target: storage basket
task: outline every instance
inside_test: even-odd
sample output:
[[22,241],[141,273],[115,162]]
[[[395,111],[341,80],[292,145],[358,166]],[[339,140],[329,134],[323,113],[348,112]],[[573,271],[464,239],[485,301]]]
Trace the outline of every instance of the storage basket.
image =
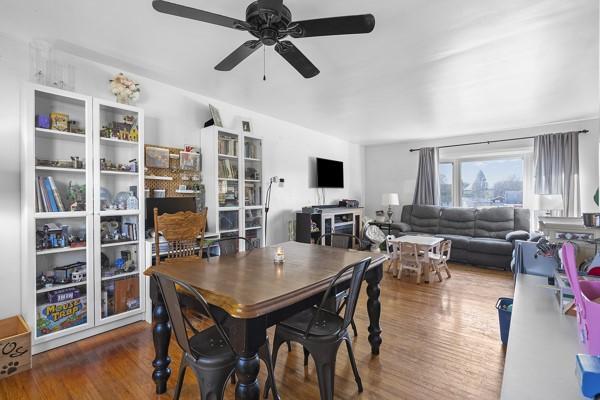
[[28,326],[20,315],[0,320],[0,380],[31,368],[31,332]]
[[583,343],[588,354],[597,356],[600,355],[600,304],[593,302],[594,299],[600,298],[600,281],[587,281],[578,279],[578,276],[574,244],[569,243],[565,243],[562,248],[562,256],[563,262],[576,303],[579,334],[581,342]]
[[498,311],[500,334],[502,343],[506,346],[508,342],[511,318],[512,311],[507,307],[513,304],[513,299],[501,297],[497,300],[496,307]]

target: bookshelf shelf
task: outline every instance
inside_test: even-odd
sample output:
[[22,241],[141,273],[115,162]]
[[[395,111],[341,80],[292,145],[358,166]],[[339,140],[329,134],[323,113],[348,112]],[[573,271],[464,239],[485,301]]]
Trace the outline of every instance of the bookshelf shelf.
[[101,246],[103,248],[114,247],[119,246],[134,245],[138,244],[138,241],[136,240],[132,241],[124,241],[108,243],[102,243]]
[[120,175],[131,176],[135,176],[139,175],[137,172],[121,171],[101,170],[100,173],[104,175]]
[[70,211],[68,212],[36,212],[34,216],[36,220],[37,219],[46,219],[79,218],[83,218],[87,216],[87,211]]
[[117,275],[102,277],[101,280],[103,281],[107,281],[112,280],[129,277],[134,276],[139,274],[139,271],[136,270],[131,272],[116,274]]
[[116,145],[123,144],[130,145],[139,146],[140,143],[136,141],[123,140],[119,139],[109,138],[100,137],[100,141],[102,144],[109,145]]
[[65,253],[69,252],[82,251],[88,250],[87,249],[86,245],[81,247],[68,247],[58,248],[43,250],[36,251],[37,256],[52,254]]
[[54,285],[50,287],[46,287],[41,289],[36,290],[37,295],[38,294],[45,293],[57,290],[75,287],[88,285],[87,284],[86,280],[81,282],[75,282],[66,284],[62,284]]
[[85,173],[86,171],[85,169],[69,168],[54,167],[44,166],[37,166],[35,167],[36,171],[43,171],[56,172],[77,173]]
[[114,216],[140,215],[140,210],[102,210],[104,211],[99,211],[99,215],[103,217]]
[[37,137],[42,137],[50,139],[59,139],[63,140],[74,141],[84,143],[86,140],[86,134],[80,134],[62,131],[42,128],[36,127],[35,130]]

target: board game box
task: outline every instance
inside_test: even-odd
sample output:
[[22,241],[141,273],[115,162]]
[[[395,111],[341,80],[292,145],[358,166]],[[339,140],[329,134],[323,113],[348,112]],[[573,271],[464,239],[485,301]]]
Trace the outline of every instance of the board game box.
[[39,337],[51,333],[83,324],[87,323],[87,313],[86,296],[55,303],[48,303],[37,307],[37,336]]

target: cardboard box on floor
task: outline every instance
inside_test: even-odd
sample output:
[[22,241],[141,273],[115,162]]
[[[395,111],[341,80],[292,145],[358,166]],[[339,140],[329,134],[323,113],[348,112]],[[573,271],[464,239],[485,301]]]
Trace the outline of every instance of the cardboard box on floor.
[[15,316],[0,320],[0,380],[31,368],[32,357],[31,350],[31,330],[21,316]]

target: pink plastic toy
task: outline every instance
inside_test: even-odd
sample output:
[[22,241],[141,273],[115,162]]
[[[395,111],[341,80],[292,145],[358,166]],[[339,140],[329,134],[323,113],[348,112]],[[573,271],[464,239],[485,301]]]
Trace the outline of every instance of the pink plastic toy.
[[563,262],[575,299],[577,310],[577,315],[580,338],[588,354],[598,356],[600,355],[600,304],[593,302],[593,300],[600,298],[600,282],[594,281],[579,280],[578,276],[574,245],[570,243],[565,243],[562,248],[562,256]]

